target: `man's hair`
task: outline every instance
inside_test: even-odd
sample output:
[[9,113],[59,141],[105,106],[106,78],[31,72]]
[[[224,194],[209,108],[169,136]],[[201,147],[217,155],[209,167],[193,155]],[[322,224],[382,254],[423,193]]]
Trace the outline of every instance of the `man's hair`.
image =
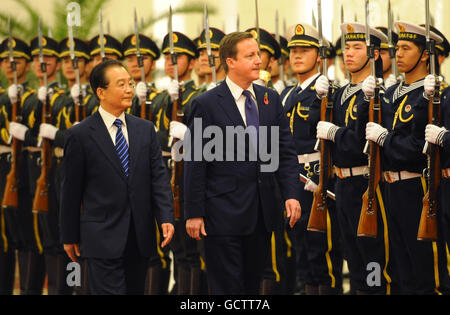
[[223,37],[220,43],[219,53],[219,57],[222,65],[226,73],[228,73],[228,67],[226,61],[227,58],[231,58],[236,59],[237,53],[237,44],[241,41],[246,39],[253,38],[252,34],[248,32],[233,32]]
[[100,88],[107,88],[109,82],[107,81],[106,74],[107,69],[113,67],[120,67],[125,69],[125,68],[122,63],[116,60],[110,59],[107,60],[102,62],[95,66],[91,72],[90,77],[90,83],[92,90],[97,98],[98,100],[97,89]]

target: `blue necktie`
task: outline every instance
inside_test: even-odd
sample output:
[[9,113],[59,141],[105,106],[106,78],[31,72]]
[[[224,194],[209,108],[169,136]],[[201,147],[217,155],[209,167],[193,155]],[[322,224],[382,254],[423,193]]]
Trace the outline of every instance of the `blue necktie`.
[[255,126],[258,131],[259,125],[259,117],[258,110],[255,103],[252,98],[251,93],[247,90],[245,90],[241,93],[246,97],[245,104],[245,110],[247,126]]
[[122,122],[119,118],[114,121],[114,124],[117,128],[116,139],[116,143],[115,147],[126,176],[128,176],[129,164],[129,159],[128,146],[125,138],[122,132]]
[[252,132],[251,128],[249,131],[250,138],[250,142],[254,148],[255,152],[258,152],[258,141],[259,121],[259,117],[258,110],[255,103],[252,98],[251,93],[247,90],[245,90],[241,93],[246,97],[245,104],[245,110],[247,127],[252,126],[256,127],[256,133]]

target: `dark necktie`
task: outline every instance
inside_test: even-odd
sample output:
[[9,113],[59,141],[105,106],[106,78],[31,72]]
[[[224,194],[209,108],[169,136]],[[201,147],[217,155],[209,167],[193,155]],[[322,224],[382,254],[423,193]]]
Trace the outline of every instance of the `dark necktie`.
[[246,97],[245,104],[245,108],[246,120],[247,126],[255,126],[258,131],[259,125],[259,117],[258,110],[255,103],[252,98],[251,93],[247,90],[245,90],[241,93]]
[[116,139],[116,143],[115,147],[126,176],[128,176],[129,164],[129,159],[128,146],[125,138],[122,132],[122,122],[119,118],[114,121],[114,124],[117,128]]

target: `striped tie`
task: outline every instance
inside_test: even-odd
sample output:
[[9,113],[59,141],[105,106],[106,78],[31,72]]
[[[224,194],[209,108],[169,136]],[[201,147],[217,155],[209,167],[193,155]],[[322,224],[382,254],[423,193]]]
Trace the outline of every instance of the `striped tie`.
[[122,132],[122,121],[119,119],[114,120],[114,124],[117,128],[116,139],[116,143],[115,147],[126,176],[128,176],[129,164],[129,159],[128,146],[125,138]]

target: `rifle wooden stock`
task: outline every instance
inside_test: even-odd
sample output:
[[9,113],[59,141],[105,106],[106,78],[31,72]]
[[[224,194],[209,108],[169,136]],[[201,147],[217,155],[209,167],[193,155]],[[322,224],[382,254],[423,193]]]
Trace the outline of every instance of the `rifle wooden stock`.
[[[436,241],[438,237],[437,220],[437,211],[438,189],[440,182],[440,158],[438,145],[428,143],[427,162],[427,170],[428,180],[427,191],[423,199],[423,205],[418,232],[417,239],[421,241]],[[432,124],[440,125],[440,107],[439,90],[438,86],[434,96],[429,102],[428,111],[428,122]]]
[[[2,203],[2,207],[18,208],[18,192],[19,172],[19,168],[21,161],[22,145],[21,141],[13,137],[12,140],[11,166],[11,168],[6,178],[6,183]],[[12,122],[21,122],[17,119],[18,115],[18,106],[17,102],[12,105]]]
[[[320,161],[319,182],[317,190],[315,192],[307,228],[308,231],[327,232],[327,215],[328,211],[327,198],[327,188],[329,179],[332,174],[330,142],[325,140],[320,140]],[[332,121],[332,103],[329,103],[329,97],[323,97],[321,104],[321,112],[320,117],[322,121]],[[331,95],[331,87],[330,87],[328,95]]]
[[[33,201],[33,212],[49,212],[49,172],[50,174],[52,156],[51,155],[51,145],[49,140],[43,137],[42,141],[41,162],[42,164],[40,177],[38,179],[36,184],[36,188]],[[51,115],[49,107],[47,102],[44,104],[42,104],[42,123],[49,123],[51,120]]]
[[[378,145],[373,141],[369,141],[369,163],[369,174],[368,187],[362,198],[362,205],[359,223],[357,232],[357,236],[370,237],[377,238],[377,213],[378,203],[376,194],[376,190],[381,179],[381,172],[380,149]],[[379,91],[376,91],[375,96],[371,99],[369,107],[369,122],[379,123],[381,120],[381,113],[380,106]]]
[[[174,204],[174,215],[175,219],[180,219],[181,215],[180,202],[180,182],[183,171],[183,163],[172,160],[171,163],[172,170],[171,177],[171,185],[173,194]],[[181,122],[183,114],[182,109],[179,109],[179,100],[173,101],[172,112],[172,116],[171,114],[172,121],[177,121]],[[178,139],[174,138],[172,145],[176,143]],[[182,93],[179,93],[181,98]],[[178,112],[181,110],[181,113]]]

